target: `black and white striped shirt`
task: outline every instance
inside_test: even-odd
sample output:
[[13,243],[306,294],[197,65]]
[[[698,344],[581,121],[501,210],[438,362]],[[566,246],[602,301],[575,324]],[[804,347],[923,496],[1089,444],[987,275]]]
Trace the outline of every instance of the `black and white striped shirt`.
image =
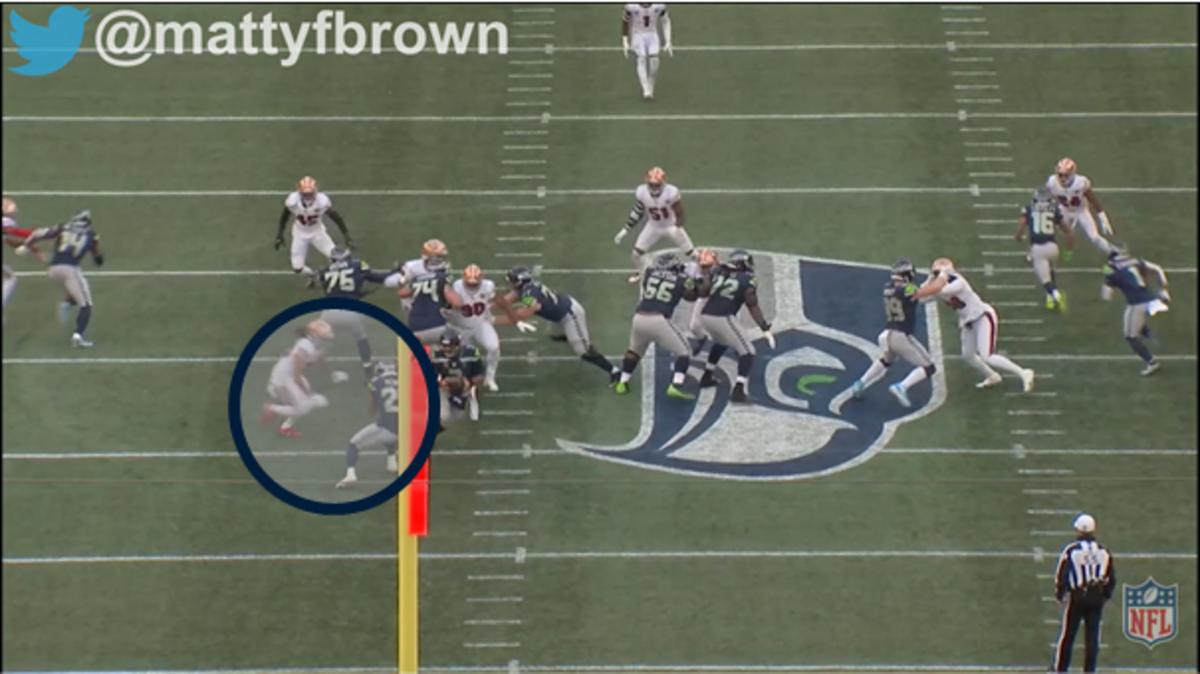
[[1106,599],[1111,596],[1116,580],[1112,557],[1107,548],[1091,538],[1083,538],[1075,541],[1065,547],[1059,558],[1056,579],[1056,597],[1060,600],[1068,592],[1102,589]]

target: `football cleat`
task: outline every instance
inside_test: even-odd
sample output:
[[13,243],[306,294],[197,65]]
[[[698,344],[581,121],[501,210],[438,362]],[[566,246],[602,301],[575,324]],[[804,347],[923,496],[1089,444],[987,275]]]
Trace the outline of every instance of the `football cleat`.
[[1047,295],[1044,304],[1045,310],[1054,310],[1057,308],[1057,304],[1054,299],[1052,295]]
[[1020,375],[1024,392],[1028,392],[1032,391],[1034,387],[1035,375],[1033,369],[1023,369]]
[[861,399],[864,391],[865,390],[865,386],[861,380],[856,380],[853,384],[851,388],[851,394],[854,399]]
[[614,386],[620,382],[621,370],[613,368],[610,372],[610,385],[614,385]]
[[475,264],[470,264],[464,269],[462,278],[465,285],[472,287],[476,287],[480,285],[483,279],[483,273],[481,268]]
[[495,392],[500,390],[494,378],[486,378],[484,382],[484,387],[490,392]]
[[74,333],[72,336],[72,346],[76,348],[90,348],[94,346],[94,343],[85,339],[80,333]]
[[713,370],[706,370],[702,376],[699,383],[700,387],[711,387],[716,385],[717,383]]
[[1055,173],[1060,185],[1065,186],[1069,185],[1075,174],[1077,167],[1075,161],[1068,157],[1064,157],[1056,165]]
[[277,430],[277,434],[282,437],[290,439],[300,439],[303,435],[293,427],[281,427]]
[[336,484],[335,488],[340,489],[352,487],[358,482],[358,479],[354,468],[348,468],[345,477]]
[[1141,376],[1150,376],[1157,372],[1161,369],[1161,361],[1153,360],[1147,364],[1145,368],[1140,371]]
[[627,382],[622,382],[618,381],[614,386],[614,391],[619,395],[624,395],[628,393],[630,389]]
[[905,408],[911,407],[911,403],[904,388],[898,383],[889,386],[889,390],[892,394],[900,403]]
[[[655,196],[661,193],[666,180],[666,175],[664,170],[660,167],[655,166],[649,169],[646,175],[646,180],[650,193]],[[653,97],[647,91],[643,96],[648,100]]]
[[1001,376],[994,372],[976,384],[976,388],[981,389],[990,387],[999,384],[1002,380]]
[[473,387],[470,391],[467,401],[467,406],[468,416],[471,421],[478,421],[480,417],[480,409],[475,389]]
[[386,460],[386,468],[389,472],[394,473],[399,473],[399,466],[396,454],[392,453],[387,455]]
[[733,389],[730,398],[731,401],[737,403],[743,403],[748,402],[748,397],[743,384],[737,383]]
[[671,384],[666,388],[666,393],[669,398],[684,400],[694,400],[696,396],[679,388],[675,384]]

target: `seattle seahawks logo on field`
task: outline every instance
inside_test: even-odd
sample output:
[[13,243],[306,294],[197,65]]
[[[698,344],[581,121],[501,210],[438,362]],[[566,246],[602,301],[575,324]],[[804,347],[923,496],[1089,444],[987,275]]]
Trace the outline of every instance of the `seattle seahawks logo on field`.
[[927,304],[915,336],[926,345],[939,365],[929,387],[921,386],[910,392],[911,409],[902,408],[887,391],[887,385],[903,378],[909,369],[901,361],[860,400],[852,400],[848,389],[880,352],[875,341],[883,326],[879,292],[889,278],[889,267],[757,252],[760,299],[776,334],[777,346],[771,351],[762,339],[755,343],[757,355],[749,380],[750,405],[730,405],[729,394],[736,367],[731,357],[722,360],[716,389],[703,389],[695,402],[670,399],[664,393],[671,376],[670,357],[656,358],[653,349],[645,357],[640,385],[643,407],[639,434],[626,445],[603,447],[581,441],[557,440],[562,448],[589,456],[664,471],[732,479],[799,479],[830,474],[861,464],[883,448],[900,425],[935,411],[945,399],[945,383],[941,363],[941,343],[934,302]]

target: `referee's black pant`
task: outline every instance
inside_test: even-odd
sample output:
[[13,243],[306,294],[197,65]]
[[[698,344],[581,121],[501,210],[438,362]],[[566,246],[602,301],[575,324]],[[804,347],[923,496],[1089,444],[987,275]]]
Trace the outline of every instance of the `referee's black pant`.
[[1069,670],[1072,649],[1081,621],[1085,624],[1085,651],[1083,672],[1095,672],[1099,647],[1102,611],[1105,599],[1102,595],[1098,596],[1096,592],[1074,591],[1067,600],[1064,608],[1062,625],[1055,649],[1054,660],[1054,672],[1065,672]]

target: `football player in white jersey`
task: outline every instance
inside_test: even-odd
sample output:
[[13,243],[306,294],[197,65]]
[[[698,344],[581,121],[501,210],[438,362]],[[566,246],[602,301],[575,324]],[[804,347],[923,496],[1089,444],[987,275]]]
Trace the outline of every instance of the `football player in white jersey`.
[[631,50],[636,54],[636,73],[642,89],[643,99],[652,101],[659,65],[659,24],[662,28],[662,50],[673,57],[671,20],[663,3],[630,3],[625,5],[621,27],[623,56],[627,59]]
[[473,263],[464,268],[462,277],[454,281],[452,288],[461,299],[461,306],[457,309],[449,309],[445,311],[448,321],[463,338],[466,343],[480,348],[485,354],[486,371],[483,384],[490,392],[499,390],[495,380],[500,357],[500,342],[493,323],[491,308],[496,292],[495,282],[483,277],[482,269]]
[[[17,223],[16,218],[18,209],[14,200],[6,197],[2,201],[3,217],[3,235],[5,243],[15,248],[21,245],[32,234],[32,230],[20,228]],[[6,308],[17,286],[17,278],[14,271],[7,265],[3,265],[3,307]],[[38,256],[39,260],[44,259],[43,254],[34,247],[30,246],[25,249]]]
[[1085,237],[1106,256],[1113,250],[1111,243],[1104,238],[1113,236],[1114,232],[1107,215],[1094,194],[1090,180],[1086,177],[1077,173],[1076,163],[1071,158],[1063,158],[1057,164],[1055,173],[1047,178],[1046,186],[1059,204],[1068,224],[1082,231]]
[[[423,243],[420,257],[406,261],[402,266],[400,273],[405,281],[412,279],[420,275],[440,270],[449,271],[449,263],[447,259],[448,249],[445,243],[438,239],[430,239]],[[403,289],[398,293],[402,299],[402,303],[406,311],[410,309],[412,304],[411,293]]]
[[326,215],[336,224],[343,236],[346,248],[351,248],[353,243],[344,220],[338,212],[333,209],[331,200],[325,193],[318,191],[317,181],[308,175],[298,181],[296,190],[287,196],[279,221],[274,246],[277,251],[285,244],[284,230],[288,222],[292,221],[292,239],[290,253],[291,266],[296,273],[314,277],[314,270],[305,263],[309,246],[315,247],[325,258],[330,258],[335,245],[326,229],[323,219]]
[[977,388],[991,387],[1001,382],[1001,377],[992,367],[1012,373],[1020,378],[1025,392],[1032,391],[1034,383],[1034,370],[1021,367],[1006,357],[995,352],[998,332],[998,317],[993,307],[983,301],[962,275],[955,270],[950,258],[939,258],[932,263],[930,276],[913,296],[919,300],[937,297],[942,299],[957,312],[962,344],[962,356],[967,363],[985,375],[985,379],[977,384]]
[[624,226],[615,234],[614,241],[618,246],[631,230],[644,222],[644,226],[635,243],[631,253],[635,268],[634,274],[629,277],[629,283],[638,283],[646,264],[645,253],[663,237],[667,237],[688,257],[694,257],[694,246],[684,227],[684,212],[680,191],[673,185],[666,183],[666,173],[661,167],[653,167],[646,173],[646,182],[635,189],[635,203]]
[[[276,431],[281,436],[294,439],[302,436],[294,427],[296,420],[318,408],[326,407],[329,403],[326,397],[313,391],[305,375],[308,366],[324,358],[324,345],[334,338],[333,328],[326,322],[320,319],[308,322],[300,331],[300,335],[294,345],[274,365],[269,376],[267,392],[272,402],[264,402],[261,418],[262,423],[271,424],[278,415],[286,418]],[[334,382],[345,381],[348,377],[345,372],[333,371]]]

